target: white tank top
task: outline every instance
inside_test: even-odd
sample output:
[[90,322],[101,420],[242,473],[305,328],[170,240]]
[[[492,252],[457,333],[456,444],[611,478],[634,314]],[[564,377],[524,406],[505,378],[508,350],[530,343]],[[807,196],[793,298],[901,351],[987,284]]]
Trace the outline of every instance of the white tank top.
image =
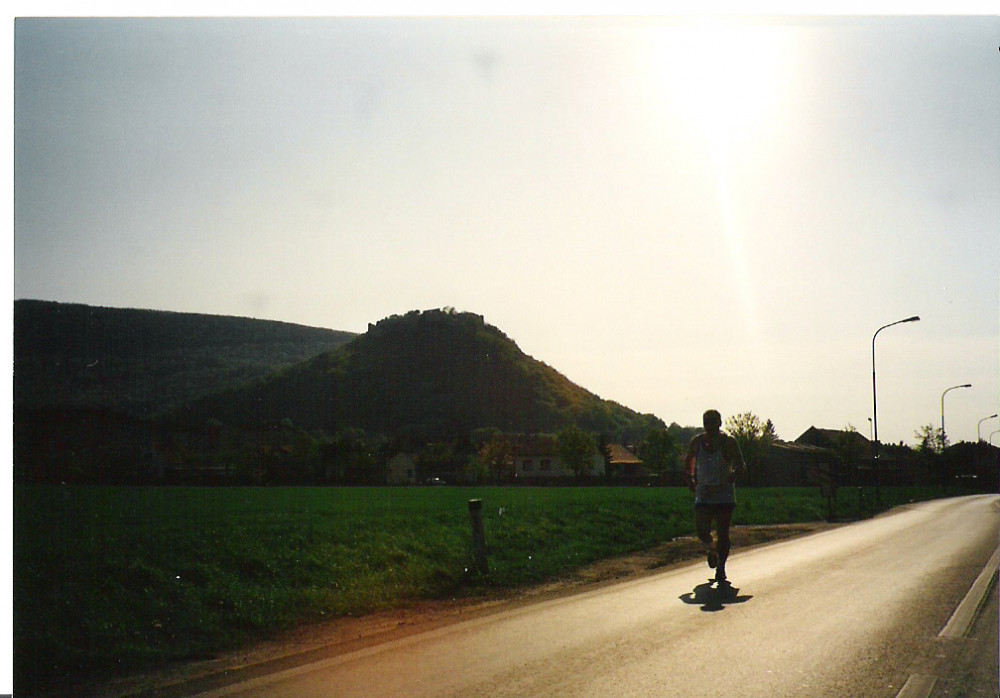
[[711,486],[729,483],[730,468],[723,458],[721,444],[717,444],[717,449],[713,453],[706,450],[700,438],[696,461],[697,482],[702,485]]

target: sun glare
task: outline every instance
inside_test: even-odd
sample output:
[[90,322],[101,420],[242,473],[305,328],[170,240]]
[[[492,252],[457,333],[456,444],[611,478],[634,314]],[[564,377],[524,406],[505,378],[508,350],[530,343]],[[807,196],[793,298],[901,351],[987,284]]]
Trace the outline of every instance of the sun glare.
[[711,140],[726,142],[752,130],[774,105],[785,67],[782,62],[782,41],[774,29],[764,26],[722,24],[708,19],[694,25],[660,29],[651,38],[655,78],[663,85],[664,95],[674,108],[698,125]]
[[763,119],[775,118],[775,107],[788,65],[782,40],[774,28],[751,24],[735,24],[706,19],[690,25],[664,27],[652,32],[650,40],[651,79],[663,96],[663,105],[673,117],[670,121],[682,127],[684,122],[704,139],[704,152],[714,172],[719,218],[729,254],[731,277],[740,303],[745,329],[752,338],[759,332],[755,296],[750,274],[730,165],[737,149],[754,144],[754,138],[762,132]]

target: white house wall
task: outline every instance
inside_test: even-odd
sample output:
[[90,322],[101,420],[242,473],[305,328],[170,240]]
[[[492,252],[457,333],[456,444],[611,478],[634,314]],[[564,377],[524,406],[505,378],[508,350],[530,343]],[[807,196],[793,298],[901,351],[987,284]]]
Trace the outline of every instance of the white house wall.
[[[517,456],[514,462],[516,479],[541,479],[574,477],[573,471],[565,465],[561,458],[554,456]],[[585,474],[590,477],[603,476],[605,471],[603,457],[595,454],[590,467]],[[547,461],[550,466],[546,469],[542,469],[543,461]]]

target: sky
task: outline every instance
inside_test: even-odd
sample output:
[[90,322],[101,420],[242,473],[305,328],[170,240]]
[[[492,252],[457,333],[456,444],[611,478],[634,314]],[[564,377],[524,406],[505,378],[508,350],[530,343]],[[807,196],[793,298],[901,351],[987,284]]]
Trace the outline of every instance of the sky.
[[781,439],[793,440],[811,426],[873,432],[873,337],[880,327],[917,314],[921,320],[886,328],[875,339],[878,438],[915,445],[918,428],[941,425],[942,394],[945,399],[946,430],[951,441],[987,439],[1000,428],[998,409],[1000,356],[1000,18],[987,16],[524,16],[517,17],[95,18],[18,19],[14,27],[14,298],[253,317],[356,332],[389,315],[449,306],[482,315],[530,354],[601,397],[681,425],[697,425],[708,407],[772,420]]

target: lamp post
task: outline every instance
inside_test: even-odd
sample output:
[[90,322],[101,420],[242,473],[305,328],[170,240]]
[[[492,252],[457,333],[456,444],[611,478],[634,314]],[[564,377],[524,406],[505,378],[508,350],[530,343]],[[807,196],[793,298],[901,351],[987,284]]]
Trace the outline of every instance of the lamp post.
[[994,435],[1000,433],[1000,430],[992,431],[989,437],[988,441],[992,446],[992,439]]
[[960,388],[968,388],[972,387],[971,384],[965,384],[961,385],[953,386],[943,391],[941,398],[941,447],[943,452],[946,442],[945,422],[944,413],[944,398],[946,393],[952,390]]
[[998,414],[993,414],[978,421],[977,427],[977,442],[982,440],[980,433],[980,428],[983,422],[994,418],[998,417]]
[[875,347],[875,341],[879,332],[887,328],[898,324],[919,321],[919,316],[914,316],[888,324],[881,327],[874,333],[872,341],[872,365],[873,409],[873,460],[875,479],[875,492],[877,505],[881,506],[880,488],[879,455],[879,445],[877,425],[877,405]]

